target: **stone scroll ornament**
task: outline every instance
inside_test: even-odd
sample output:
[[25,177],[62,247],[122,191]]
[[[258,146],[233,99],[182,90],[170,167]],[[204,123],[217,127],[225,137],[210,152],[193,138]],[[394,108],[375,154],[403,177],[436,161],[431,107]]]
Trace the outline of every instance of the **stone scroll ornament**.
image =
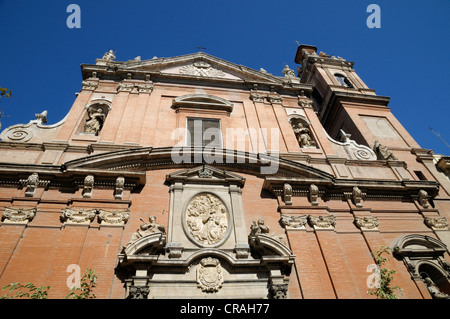
[[229,226],[229,220],[227,208],[219,198],[211,194],[198,194],[189,203],[186,210],[186,226],[189,233],[195,241],[203,245],[214,245],[220,242],[224,238]]

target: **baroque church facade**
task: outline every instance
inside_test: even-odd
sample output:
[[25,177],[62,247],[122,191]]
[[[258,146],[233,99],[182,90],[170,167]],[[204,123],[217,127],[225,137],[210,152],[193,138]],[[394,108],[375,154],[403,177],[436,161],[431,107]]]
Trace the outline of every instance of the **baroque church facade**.
[[399,298],[447,298],[450,293],[450,232],[448,225],[450,205],[449,157],[436,158],[430,150],[421,148],[390,111],[388,97],[377,95],[356,73],[352,62],[320,52],[314,46],[300,45],[295,55],[296,72],[288,66],[277,76],[223,60],[202,52],[174,57],[118,61],[111,50],[93,64],[81,64],[82,86],[66,117],[56,124],[46,124],[46,110],[28,123],[4,128],[0,136],[0,241],[0,285],[30,282],[38,286],[50,286],[49,298],[62,298],[67,292],[71,266],[95,270],[98,277],[95,293],[98,298],[113,299],[138,298],[258,298],[323,299],[374,298],[366,293],[373,283],[374,253],[384,247],[393,249],[387,267],[396,271],[394,284],[400,287]]

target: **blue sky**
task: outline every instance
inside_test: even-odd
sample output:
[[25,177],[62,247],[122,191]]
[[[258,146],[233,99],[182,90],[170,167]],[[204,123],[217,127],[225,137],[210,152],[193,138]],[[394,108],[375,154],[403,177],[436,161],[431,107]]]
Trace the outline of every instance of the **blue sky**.
[[[199,46],[206,47],[205,53],[258,70],[262,67],[274,75],[280,75],[285,64],[296,70],[294,59],[298,43],[316,45],[318,50],[355,62],[355,70],[370,88],[375,89],[377,94],[391,97],[389,108],[422,148],[433,149],[435,153],[450,155],[450,148],[430,130],[430,126],[450,145],[449,81],[450,67],[450,18],[450,0],[412,1],[319,0],[313,1],[288,0],[270,1],[230,0],[198,1],[194,0],[138,1],[107,0],[38,1],[0,0],[0,28],[2,36],[0,54],[0,88],[5,86],[13,90],[13,98],[1,100],[0,107],[7,116],[1,119],[2,129],[14,124],[27,123],[43,110],[48,110],[48,124],[54,124],[65,116],[74,102],[75,95],[81,88],[80,63],[93,63],[111,48],[116,51],[117,60],[126,61],[140,55],[143,60],[155,57],[169,57],[197,52]],[[366,24],[367,6],[373,2],[381,7],[381,29],[369,29]],[[81,29],[67,28],[67,6],[73,2],[81,7]]]

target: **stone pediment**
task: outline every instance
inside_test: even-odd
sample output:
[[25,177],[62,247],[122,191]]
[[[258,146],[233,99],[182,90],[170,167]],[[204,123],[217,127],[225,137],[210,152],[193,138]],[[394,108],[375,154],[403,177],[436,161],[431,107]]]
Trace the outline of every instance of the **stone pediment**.
[[198,167],[183,170],[175,172],[166,176],[166,181],[170,183],[174,183],[178,182],[185,183],[197,183],[220,184],[231,184],[238,185],[242,187],[245,182],[245,178],[238,175],[225,170],[223,170],[207,165],[203,165]]
[[228,81],[265,83],[275,85],[282,85],[284,81],[282,77],[278,77],[264,71],[259,71],[218,58],[202,52],[174,57],[164,58],[155,58],[147,60],[136,59],[122,62],[120,61],[105,61],[104,64],[102,59],[97,60],[96,66],[86,64],[82,65],[83,78],[88,78],[95,69],[115,70],[115,72],[122,73],[130,72],[134,74],[138,73],[156,75],[159,77],[163,76],[181,78],[191,78]]

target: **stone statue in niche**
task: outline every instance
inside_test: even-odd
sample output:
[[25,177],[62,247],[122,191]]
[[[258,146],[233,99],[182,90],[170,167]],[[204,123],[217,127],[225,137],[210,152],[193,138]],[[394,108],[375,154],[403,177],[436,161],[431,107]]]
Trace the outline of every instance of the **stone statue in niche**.
[[378,159],[383,160],[397,160],[397,159],[393,153],[385,146],[379,143],[379,141],[375,141],[374,148],[374,150],[377,155]]
[[312,140],[310,131],[309,129],[301,120],[297,119],[292,119],[291,122],[292,127],[297,138],[299,144],[301,148],[308,147],[315,147],[316,143]]
[[92,134],[97,135],[101,130],[103,126],[104,122],[106,116],[101,108],[89,108],[88,111],[88,118],[86,121],[84,128],[84,133]]
[[193,198],[187,207],[186,212],[186,225],[189,232],[194,239],[201,244],[206,245],[213,245],[219,243],[224,237],[227,231],[229,222],[228,219],[228,212],[225,206],[219,198],[211,194],[199,194]]
[[156,222],[156,217],[154,216],[150,216],[149,218],[149,222],[147,223],[141,218],[139,219],[143,222],[140,226],[140,230],[139,228],[135,233],[133,233],[129,242],[127,246],[133,243],[139,239],[152,234],[156,233],[160,233],[165,234],[165,228],[164,226],[157,223]]

